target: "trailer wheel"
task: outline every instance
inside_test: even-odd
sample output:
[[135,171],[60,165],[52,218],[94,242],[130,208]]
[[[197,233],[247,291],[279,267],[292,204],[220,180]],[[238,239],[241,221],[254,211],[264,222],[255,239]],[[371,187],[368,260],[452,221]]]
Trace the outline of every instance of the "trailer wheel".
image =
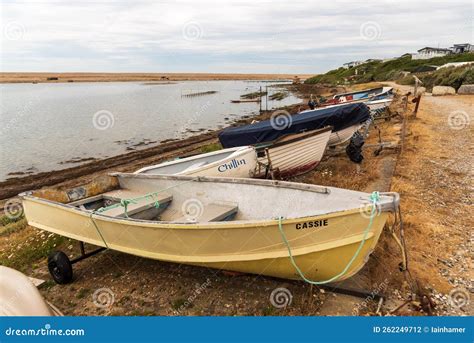
[[61,284],[66,284],[71,282],[73,277],[73,271],[71,262],[65,253],[61,251],[54,251],[49,254],[48,259],[48,268],[51,275],[56,283]]

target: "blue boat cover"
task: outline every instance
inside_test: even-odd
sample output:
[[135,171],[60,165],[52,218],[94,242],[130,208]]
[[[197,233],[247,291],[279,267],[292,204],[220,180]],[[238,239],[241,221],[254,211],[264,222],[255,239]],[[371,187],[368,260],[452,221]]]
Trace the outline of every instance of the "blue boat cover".
[[[272,120],[267,120],[252,124],[238,127],[233,127],[223,130],[219,135],[219,139],[223,147],[226,148],[258,144],[272,141],[288,134],[298,133],[322,128],[328,126],[333,126],[333,132],[341,130],[354,125],[362,123],[368,120],[370,116],[370,111],[366,104],[360,103],[349,104],[307,111],[291,116],[291,125],[282,130],[272,127]],[[278,123],[278,118],[274,120]]]

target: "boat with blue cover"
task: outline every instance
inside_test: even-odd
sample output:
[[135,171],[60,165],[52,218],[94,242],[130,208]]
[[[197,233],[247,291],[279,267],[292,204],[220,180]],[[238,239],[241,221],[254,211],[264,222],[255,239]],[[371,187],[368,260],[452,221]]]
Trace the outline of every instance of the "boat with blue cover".
[[368,106],[363,103],[350,103],[345,105],[318,109],[307,111],[291,116],[286,117],[287,123],[286,127],[282,128],[275,125],[275,118],[243,126],[229,128],[222,131],[219,135],[219,140],[224,148],[228,148],[242,146],[264,144],[268,142],[274,141],[281,137],[292,134],[298,134],[304,132],[308,132],[330,126],[332,127],[332,132],[329,138],[328,145],[336,145],[350,138],[354,132],[358,130],[360,126],[371,118]]

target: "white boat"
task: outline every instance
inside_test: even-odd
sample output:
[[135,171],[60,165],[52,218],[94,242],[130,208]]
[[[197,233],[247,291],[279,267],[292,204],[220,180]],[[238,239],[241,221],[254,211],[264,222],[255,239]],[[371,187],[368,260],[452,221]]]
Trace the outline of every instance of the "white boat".
[[365,102],[371,111],[382,110],[390,106],[393,100],[393,98],[387,98],[385,99],[373,100]]
[[[386,97],[386,98],[375,100],[368,100],[366,99],[350,101],[349,103],[364,103],[368,106],[371,111],[376,111],[383,110],[391,105],[392,101],[393,101],[393,97]],[[317,108],[316,109],[316,110],[326,108],[332,108],[346,105],[349,102],[342,102],[336,104],[328,105]],[[302,113],[313,111],[309,109],[299,112]]]
[[368,107],[369,107],[371,114],[372,117],[374,118],[384,113],[386,109],[390,106],[393,100],[393,97],[388,97],[386,98],[377,100],[373,100],[365,102]]
[[[360,124],[356,124],[340,130],[332,132],[328,142],[328,146],[333,146],[345,143],[362,127],[366,124],[362,123]],[[393,100],[393,96],[388,96],[382,99],[374,100],[369,100],[365,99],[350,101],[350,103],[365,103],[370,110],[372,116],[376,116],[382,112],[389,107]],[[342,106],[347,105],[348,102],[343,102],[336,104],[322,107],[315,109],[317,110],[338,107]],[[391,89],[390,87],[384,87],[384,93],[388,94]],[[311,112],[315,110],[306,110],[299,113]]]
[[249,178],[254,177],[270,177],[277,176],[283,178],[299,175],[313,170],[320,162],[326,148],[331,132],[330,126],[324,128],[307,132],[283,136],[274,141],[265,143],[264,145],[236,147],[176,160],[142,168],[136,171],[135,174],[164,175],[181,175]]
[[[128,174],[116,173],[110,179],[111,190],[98,192],[97,187],[89,187],[91,193],[85,193],[81,199],[67,204],[42,198],[45,194],[31,192],[20,195],[28,224],[39,229],[98,246],[142,257],[185,264],[299,280],[304,276],[315,281],[341,281],[353,275],[363,267],[376,245],[388,217],[388,212],[398,210],[398,194],[370,194],[337,188],[270,180],[194,177],[187,176]],[[70,282],[73,277],[71,261],[61,252],[50,254],[48,266],[54,279],[61,283]]]
[[62,313],[54,306],[46,302],[36,287],[26,275],[14,269],[0,265],[0,316],[62,316]]
[[333,96],[333,100],[337,101],[339,103],[344,103],[360,101],[377,100],[389,97],[393,97],[393,87],[378,87],[370,89],[363,90],[350,92],[337,94]]
[[257,164],[257,159],[254,147],[245,146],[243,147],[230,148],[180,159],[142,168],[136,171],[135,174],[164,174],[201,176],[232,177],[253,177]]
[[268,177],[270,172],[278,178],[287,178],[303,174],[315,169],[320,162],[330,139],[332,128],[329,126],[324,128],[307,132],[287,135],[280,138],[274,142],[261,146],[257,146],[258,156],[258,168],[256,172],[256,177]]

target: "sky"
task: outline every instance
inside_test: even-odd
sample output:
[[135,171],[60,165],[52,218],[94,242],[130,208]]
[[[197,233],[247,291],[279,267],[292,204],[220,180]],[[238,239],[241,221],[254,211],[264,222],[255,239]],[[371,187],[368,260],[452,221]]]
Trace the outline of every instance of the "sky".
[[474,0],[429,1],[401,0],[351,1],[347,0],[227,1],[150,1],[146,0],[128,1],[65,1],[31,0],[17,1],[1,0],[1,51],[0,70],[12,72],[190,72],[241,73],[320,73],[341,66],[344,62],[374,58],[390,58],[428,46],[450,47],[454,43],[473,43]]

